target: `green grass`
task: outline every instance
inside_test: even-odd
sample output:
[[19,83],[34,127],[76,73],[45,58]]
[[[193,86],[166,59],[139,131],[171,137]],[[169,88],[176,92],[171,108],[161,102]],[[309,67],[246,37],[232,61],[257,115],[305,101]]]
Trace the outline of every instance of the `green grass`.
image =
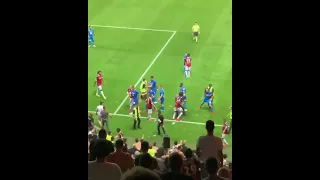
[[[158,2],[143,0],[89,0],[89,25],[100,25],[154,29],[160,29],[176,31],[174,36],[153,64],[144,77],[149,79],[152,74],[157,81],[158,85],[163,84],[166,95],[166,110],[164,114],[167,119],[171,119],[173,111],[173,99],[179,90],[179,83],[183,82],[187,88],[188,104],[188,115],[182,118],[185,122],[204,122],[209,119],[214,120],[216,124],[222,124],[222,118],[228,114],[228,108],[232,102],[232,37],[231,0],[204,0],[195,4],[192,0],[165,0]],[[97,47],[89,49],[88,76],[89,87],[88,92],[88,110],[94,111],[100,100],[95,95],[96,90],[93,86],[97,70],[102,70],[107,84],[102,87],[107,98],[104,102],[108,110],[112,113],[117,109],[126,96],[126,91],[129,85],[135,84],[143,74],[173,33],[99,27],[94,27],[96,35],[95,39]],[[156,124],[152,122],[142,121],[142,130],[132,131],[132,118],[115,116],[110,121],[110,126],[113,131],[119,126],[130,140],[135,137],[141,137],[143,133],[147,140],[161,142],[162,137],[154,135],[156,131]],[[199,135],[205,135],[204,125],[180,123],[165,122],[165,127],[172,141],[185,139],[191,147],[195,147],[196,141]],[[211,82],[215,89],[215,108],[216,114],[212,116],[206,106],[200,110],[196,109],[202,101],[203,89]],[[185,52],[189,52],[193,59],[192,74],[190,79],[185,79],[183,75],[182,59]],[[201,32],[198,43],[192,42],[191,28],[195,20],[200,24]],[[128,102],[126,101],[117,113],[128,115]],[[229,135],[228,140],[230,146],[224,150],[231,157],[232,139]],[[216,135],[221,135],[221,127],[216,127]]]

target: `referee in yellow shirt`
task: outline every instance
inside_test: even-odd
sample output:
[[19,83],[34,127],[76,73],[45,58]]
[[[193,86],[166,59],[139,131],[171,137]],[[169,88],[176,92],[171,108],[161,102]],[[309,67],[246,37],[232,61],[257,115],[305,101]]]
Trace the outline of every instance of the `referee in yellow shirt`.
[[200,28],[197,22],[196,21],[192,28],[193,40],[197,40],[195,41],[198,42],[198,37],[200,33]]

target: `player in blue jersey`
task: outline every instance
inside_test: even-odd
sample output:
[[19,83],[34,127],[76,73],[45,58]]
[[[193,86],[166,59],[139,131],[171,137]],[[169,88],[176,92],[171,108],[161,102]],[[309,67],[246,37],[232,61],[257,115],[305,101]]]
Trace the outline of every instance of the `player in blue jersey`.
[[88,31],[88,47],[91,47],[91,45],[94,47],[96,47],[94,43],[94,38],[95,34],[94,31],[91,26],[89,26]]
[[[136,87],[132,86],[131,85],[131,90],[132,100],[133,106],[136,106],[139,102],[139,91],[134,88]],[[131,114],[134,112],[132,111],[130,114]]]
[[187,100],[186,93],[186,89],[183,84],[184,83],[180,83],[180,88],[179,92],[182,92],[183,94],[183,100],[184,104],[183,102],[184,107],[184,111],[187,111]]
[[156,92],[157,94],[157,84],[155,78],[154,80],[154,76],[151,76],[150,83],[151,90],[154,92],[153,100],[152,98],[153,103],[157,103]]
[[212,92],[208,90],[210,89],[206,88],[205,91],[205,92],[202,104],[200,106],[199,109],[203,106],[204,103],[207,103],[209,107],[210,108],[212,113],[214,114],[214,108],[212,104]]
[[160,95],[159,99],[161,107],[160,108],[161,111],[164,111],[165,110],[164,105],[165,92],[162,85],[160,85]]

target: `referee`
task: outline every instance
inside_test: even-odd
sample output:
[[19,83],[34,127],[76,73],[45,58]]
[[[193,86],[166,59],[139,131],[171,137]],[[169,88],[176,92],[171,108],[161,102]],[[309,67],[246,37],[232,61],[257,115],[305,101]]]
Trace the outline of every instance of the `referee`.
[[133,119],[134,117],[133,129],[136,129],[136,125],[138,122],[138,128],[141,129],[140,124],[141,120],[140,119],[141,115],[140,117],[140,109],[138,105],[137,103],[133,110]]
[[162,134],[160,132],[160,126],[163,132],[163,134],[166,134],[164,127],[164,118],[162,114],[161,115],[161,110],[158,110],[158,122],[157,127],[158,135]]

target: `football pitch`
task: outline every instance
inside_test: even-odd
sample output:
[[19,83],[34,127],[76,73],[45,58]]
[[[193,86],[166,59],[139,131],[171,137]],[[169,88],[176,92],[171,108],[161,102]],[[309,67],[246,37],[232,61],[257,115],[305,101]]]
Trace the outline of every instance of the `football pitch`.
[[[128,112],[129,100],[126,93],[129,85],[139,86],[143,78],[150,80],[150,76],[154,76],[158,85],[163,85],[165,92],[165,110],[164,115],[166,119],[165,128],[172,141],[187,140],[188,147],[195,148],[198,136],[206,134],[204,123],[211,118],[216,124],[215,135],[221,136],[221,127],[222,121],[229,112],[229,107],[232,103],[232,0],[204,0],[197,2],[189,0],[164,0],[160,1],[140,0],[89,0],[88,24],[92,26],[95,31],[95,43],[97,47],[88,49],[88,112],[94,111],[99,102],[103,100],[109,112],[114,114],[109,123],[114,135],[117,127],[121,128],[124,134],[128,139],[131,145],[134,138],[144,136],[150,143],[155,141],[161,146],[162,136],[156,135],[156,123],[142,119],[141,125],[142,129],[132,130],[133,121]],[[174,98],[179,91],[179,83],[183,83],[187,90],[188,104],[188,113],[182,117],[182,123],[171,121],[173,113]],[[212,116],[206,104],[199,111],[198,107],[202,103],[203,92],[210,82],[215,90],[214,108],[216,113]],[[95,96],[96,88],[93,87],[98,69],[102,71],[106,84],[102,87],[107,100]],[[191,78],[185,79],[183,72],[183,56],[186,52],[190,53],[192,58],[192,65]],[[202,29],[198,43],[192,41],[191,26],[197,21]],[[223,150],[229,155],[228,159],[232,160],[232,139],[231,134],[227,139],[229,146]],[[144,108],[144,101],[140,107]]]

